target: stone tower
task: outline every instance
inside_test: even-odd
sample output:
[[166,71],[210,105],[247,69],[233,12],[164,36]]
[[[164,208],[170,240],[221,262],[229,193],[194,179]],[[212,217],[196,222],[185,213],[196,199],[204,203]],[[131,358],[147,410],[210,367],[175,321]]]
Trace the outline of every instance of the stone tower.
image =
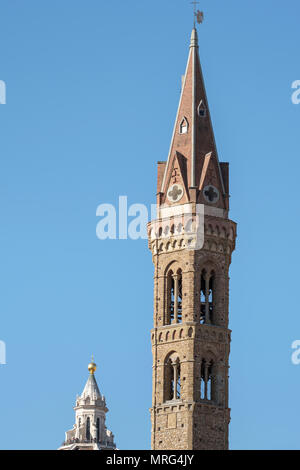
[[151,414],[152,426],[152,449],[160,450],[171,449],[228,449],[228,429],[231,411],[228,407],[228,376],[229,370],[230,332],[228,325],[229,285],[229,269],[232,253],[235,247],[236,224],[228,219],[229,205],[229,164],[219,162],[199,58],[197,30],[193,28],[186,71],[182,81],[182,90],[167,162],[158,162],[157,217],[148,224],[149,243],[155,268],[154,281],[154,327],[151,333],[153,360],[153,390]]
[[88,367],[90,374],[87,381],[81,396],[77,397],[76,401],[75,412],[75,423],[72,430],[66,432],[65,441],[59,450],[112,450],[116,448],[114,441],[114,436],[111,431],[107,430],[105,423],[107,410],[105,398],[100,392],[94,374],[97,365],[92,361]]

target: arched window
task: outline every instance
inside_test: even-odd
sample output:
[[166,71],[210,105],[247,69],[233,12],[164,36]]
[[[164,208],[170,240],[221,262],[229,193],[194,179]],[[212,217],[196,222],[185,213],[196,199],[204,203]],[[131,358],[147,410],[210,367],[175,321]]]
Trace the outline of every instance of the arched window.
[[201,371],[200,392],[200,397],[201,399],[211,401],[213,397],[213,392],[212,388],[213,380],[212,382],[213,364],[213,360],[207,361],[204,358],[201,363]]
[[166,320],[165,324],[169,324],[173,323],[177,324],[182,322],[182,272],[179,268],[174,275],[173,271],[169,271],[167,278],[167,309]]
[[86,439],[89,441],[91,439],[90,428],[90,417],[87,417],[86,424]]
[[188,122],[186,118],[184,117],[181,122],[180,124],[180,128],[179,130],[180,134],[186,134],[188,131]]
[[173,389],[174,377],[174,372],[172,364],[172,362],[169,358],[165,366],[165,399],[164,401],[172,400],[173,398],[174,393]]
[[167,401],[180,399],[181,395],[181,389],[180,362],[177,354],[173,353],[167,360],[164,367],[165,368],[164,381],[165,381],[164,386],[164,401]]
[[201,273],[200,288],[200,324],[205,324],[203,323],[209,324],[213,323],[214,319],[213,317],[214,311],[214,303],[215,281],[215,275],[214,271],[208,271],[204,268]]
[[100,442],[100,420],[101,419],[97,418],[96,426],[97,432],[97,442]]
[[174,318],[174,286],[173,271],[169,271],[167,277],[167,308],[165,325],[170,324],[173,322]]
[[206,115],[206,108],[202,100],[201,101],[198,107],[198,113],[199,117],[205,117]]

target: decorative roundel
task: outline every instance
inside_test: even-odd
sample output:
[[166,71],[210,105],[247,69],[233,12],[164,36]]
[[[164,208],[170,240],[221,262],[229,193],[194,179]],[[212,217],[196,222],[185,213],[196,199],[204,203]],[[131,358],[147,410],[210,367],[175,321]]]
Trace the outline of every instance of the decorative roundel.
[[184,193],[184,191],[183,187],[179,184],[173,184],[169,189],[167,195],[168,200],[173,203],[178,202],[182,197]]
[[218,202],[219,198],[219,192],[217,188],[216,189],[213,185],[209,185],[203,188],[203,194],[206,201],[210,203],[214,203]]

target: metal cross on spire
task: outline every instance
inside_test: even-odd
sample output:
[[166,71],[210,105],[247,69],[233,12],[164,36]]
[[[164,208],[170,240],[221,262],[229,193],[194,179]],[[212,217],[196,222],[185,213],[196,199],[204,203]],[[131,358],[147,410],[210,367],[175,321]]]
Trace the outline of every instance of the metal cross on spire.
[[194,5],[194,29],[196,25],[196,21],[197,19],[197,23],[201,24],[203,21],[204,17],[204,13],[196,9],[198,4],[200,4],[200,2],[196,1],[194,1],[190,3]]

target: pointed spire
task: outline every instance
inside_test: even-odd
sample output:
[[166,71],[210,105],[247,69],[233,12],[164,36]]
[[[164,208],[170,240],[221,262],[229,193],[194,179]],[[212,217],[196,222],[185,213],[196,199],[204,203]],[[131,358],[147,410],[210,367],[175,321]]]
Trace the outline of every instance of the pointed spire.
[[97,399],[101,398],[101,394],[97,383],[94,374],[91,373],[89,376],[83,391],[81,395],[81,398],[85,398],[89,397],[94,400]]
[[195,189],[196,185],[195,177],[196,153],[196,89],[197,81],[196,72],[198,49],[198,35],[195,26],[192,31],[191,38],[190,49],[192,49],[192,61],[193,65],[192,78],[192,146],[191,153],[192,151],[191,160],[191,178],[190,187]]
[[[200,62],[198,47],[198,34],[196,28],[192,28],[187,65],[182,87],[181,94],[167,162],[164,166],[160,163],[158,180],[159,188],[159,199],[158,204],[171,204],[182,203],[182,201],[174,202],[167,197],[172,186],[177,182],[179,173],[181,173],[180,178],[185,178],[184,185],[187,189],[185,196],[189,202],[198,202],[211,205],[212,204],[221,209],[227,209],[228,200],[225,192],[224,177],[226,177],[226,170],[219,164],[217,152],[204,83]],[[204,193],[211,185],[218,196],[211,200],[206,198]],[[181,155],[181,169],[173,165],[176,156]]]

